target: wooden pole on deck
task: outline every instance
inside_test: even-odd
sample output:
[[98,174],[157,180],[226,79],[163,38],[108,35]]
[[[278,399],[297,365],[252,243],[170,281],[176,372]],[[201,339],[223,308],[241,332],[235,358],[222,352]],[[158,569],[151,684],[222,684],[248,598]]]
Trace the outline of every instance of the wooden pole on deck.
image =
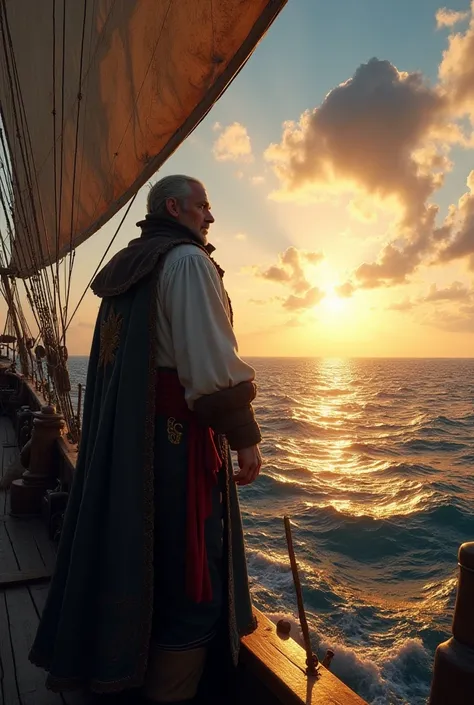
[[289,517],[285,515],[284,520],[285,531],[288,549],[296,594],[298,607],[299,618],[305,647],[306,655],[307,675],[317,675],[318,658],[312,651],[307,620],[304,607],[302,592],[292,539],[291,526]]

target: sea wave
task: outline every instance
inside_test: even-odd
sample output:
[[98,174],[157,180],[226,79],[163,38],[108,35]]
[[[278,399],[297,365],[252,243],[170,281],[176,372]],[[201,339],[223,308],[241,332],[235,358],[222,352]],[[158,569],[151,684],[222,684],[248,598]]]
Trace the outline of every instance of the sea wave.
[[[285,514],[291,516],[294,543],[313,642],[320,656],[330,647],[336,652],[331,669],[372,705],[424,705],[429,691],[435,645],[449,637],[456,590],[458,545],[474,538],[474,477],[472,471],[474,460],[473,360],[365,360],[273,359],[248,360],[256,368],[259,391],[254,407],[262,429],[264,465],[258,482],[239,490],[248,551],[248,565],[254,602],[268,614],[290,617],[294,621],[293,637],[299,639],[295,596],[282,519]],[[70,358],[72,384],[84,383],[87,359]]]

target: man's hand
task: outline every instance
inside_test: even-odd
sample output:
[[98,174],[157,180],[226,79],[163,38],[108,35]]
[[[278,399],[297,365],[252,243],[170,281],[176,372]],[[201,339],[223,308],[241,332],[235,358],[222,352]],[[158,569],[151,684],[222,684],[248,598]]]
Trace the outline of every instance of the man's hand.
[[242,486],[252,483],[258,476],[262,464],[262,460],[259,447],[256,445],[236,451],[240,470],[233,476],[237,484]]

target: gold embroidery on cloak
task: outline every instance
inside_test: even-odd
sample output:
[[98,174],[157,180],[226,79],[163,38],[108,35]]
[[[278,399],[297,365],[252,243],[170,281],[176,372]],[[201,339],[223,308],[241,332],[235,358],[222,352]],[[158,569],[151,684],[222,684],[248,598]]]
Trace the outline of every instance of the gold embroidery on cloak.
[[120,333],[122,325],[122,318],[112,310],[111,310],[106,320],[101,323],[100,338],[99,366],[100,365],[108,366],[107,365],[114,362],[115,354],[120,342]]

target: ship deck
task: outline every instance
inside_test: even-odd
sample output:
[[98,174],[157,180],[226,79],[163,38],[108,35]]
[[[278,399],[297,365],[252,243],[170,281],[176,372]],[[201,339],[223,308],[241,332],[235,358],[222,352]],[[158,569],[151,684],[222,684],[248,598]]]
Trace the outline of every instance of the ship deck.
[[[28,656],[45,602],[55,561],[55,547],[41,518],[16,518],[9,514],[9,492],[0,490],[0,705],[125,705],[136,704],[137,698],[131,694],[96,696],[79,692],[55,694],[45,688],[45,672],[30,663]],[[345,705],[365,705],[364,701],[322,666],[318,679],[305,676],[305,651],[291,639],[283,639],[277,635],[275,627],[265,615],[256,610],[258,625],[256,632],[244,638],[242,643],[238,701],[247,705]],[[12,422],[0,411],[0,478],[4,475],[11,461],[19,456]]]
[[[48,590],[48,582],[53,570],[55,558],[54,544],[49,539],[45,525],[39,518],[15,518],[9,515],[9,493],[0,489],[0,705],[88,705],[91,700],[77,693],[55,694],[45,688],[45,673],[29,662],[28,653],[34,638]],[[0,415],[0,477],[4,474],[9,464],[18,454],[13,426],[7,417]]]

